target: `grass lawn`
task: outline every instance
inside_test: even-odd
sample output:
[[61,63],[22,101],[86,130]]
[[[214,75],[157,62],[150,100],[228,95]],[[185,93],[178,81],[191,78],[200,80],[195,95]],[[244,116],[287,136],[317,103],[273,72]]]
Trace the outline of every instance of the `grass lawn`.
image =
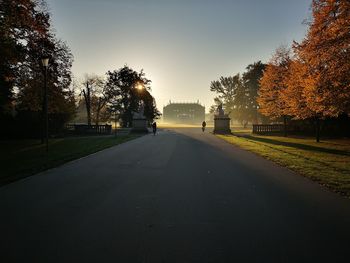
[[334,139],[324,140],[317,144],[314,138],[302,138],[274,136],[262,136],[254,135],[244,130],[234,131],[234,135],[216,135],[219,137],[244,149],[251,151],[290,169],[295,171],[333,190],[350,197],[350,139]]
[[39,140],[16,140],[0,141],[0,164],[1,168],[0,179],[0,185],[5,184],[60,165],[64,163],[90,154],[101,150],[127,141],[138,137],[136,134],[116,137],[110,136],[105,136],[78,137],[58,139],[51,139],[49,142],[49,154],[46,154],[45,149],[45,145],[41,144]]

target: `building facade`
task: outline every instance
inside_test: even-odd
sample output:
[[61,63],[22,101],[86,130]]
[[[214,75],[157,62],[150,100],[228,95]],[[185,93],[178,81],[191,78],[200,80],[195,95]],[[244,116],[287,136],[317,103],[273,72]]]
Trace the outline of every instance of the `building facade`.
[[205,107],[200,104],[199,102],[195,103],[175,103],[169,102],[169,104],[164,107],[163,108],[163,121],[167,123],[190,124],[198,124],[202,123],[205,119]]

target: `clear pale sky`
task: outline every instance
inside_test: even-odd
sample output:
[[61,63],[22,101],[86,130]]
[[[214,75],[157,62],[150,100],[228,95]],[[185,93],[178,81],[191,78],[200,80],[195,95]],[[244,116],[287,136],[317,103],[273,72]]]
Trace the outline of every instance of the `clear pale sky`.
[[221,77],[243,72],[247,65],[259,60],[267,62],[275,48],[282,44],[290,44],[293,40],[300,41],[306,32],[306,26],[301,23],[310,15],[311,0],[170,0],[48,0],[54,27],[58,37],[66,41],[74,55],[73,73],[76,78],[81,78],[86,73],[95,73],[102,76],[109,70],[119,69],[125,64],[138,71],[144,69],[147,78],[152,80],[152,93],[156,99],[160,111],[169,100],[180,102],[199,101],[206,106],[206,112],[213,103],[214,94],[209,91],[210,82]]

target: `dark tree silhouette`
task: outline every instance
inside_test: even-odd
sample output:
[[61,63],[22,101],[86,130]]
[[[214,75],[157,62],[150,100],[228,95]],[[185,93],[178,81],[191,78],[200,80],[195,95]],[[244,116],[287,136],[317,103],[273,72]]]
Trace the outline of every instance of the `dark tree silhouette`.
[[[51,28],[50,19],[50,15],[47,11],[44,1],[24,0],[2,0],[0,6],[0,88],[0,118],[13,115],[15,108],[17,113],[16,119],[25,120],[33,128],[39,125],[42,108],[43,88],[43,69],[41,65],[41,59],[44,55],[50,58],[48,73],[48,85],[49,111],[51,123],[57,125],[59,122],[61,126],[74,114],[75,108],[73,92],[70,88],[71,80],[71,68],[73,57],[69,49],[65,43],[57,39]],[[12,95],[16,92],[16,96]]]
[[[145,114],[148,120],[151,121],[160,115],[159,111],[157,110],[154,98],[150,94],[151,87],[150,86],[151,81],[145,77],[144,71],[137,72],[125,65],[124,67],[117,70],[107,72],[106,91],[110,99],[108,105],[110,110],[118,114],[123,127],[131,126],[132,122],[133,112],[137,111],[141,101],[143,101],[145,108]],[[144,89],[137,89],[135,85],[142,85]]]
[[257,123],[258,122],[258,118],[262,118],[261,117],[258,112],[258,105],[257,101],[258,95],[258,91],[260,87],[260,79],[262,78],[264,70],[266,66],[265,64],[264,64],[260,61],[250,64],[246,67],[246,71],[243,74],[243,84],[247,92],[248,98],[248,104],[247,102],[248,110],[248,119],[253,120],[253,122]]

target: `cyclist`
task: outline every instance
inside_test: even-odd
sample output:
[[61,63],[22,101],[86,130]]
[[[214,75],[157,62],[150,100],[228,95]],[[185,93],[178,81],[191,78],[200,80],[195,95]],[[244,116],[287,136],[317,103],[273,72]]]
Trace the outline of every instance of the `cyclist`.
[[202,131],[204,132],[205,131],[206,123],[204,120],[202,123]]

